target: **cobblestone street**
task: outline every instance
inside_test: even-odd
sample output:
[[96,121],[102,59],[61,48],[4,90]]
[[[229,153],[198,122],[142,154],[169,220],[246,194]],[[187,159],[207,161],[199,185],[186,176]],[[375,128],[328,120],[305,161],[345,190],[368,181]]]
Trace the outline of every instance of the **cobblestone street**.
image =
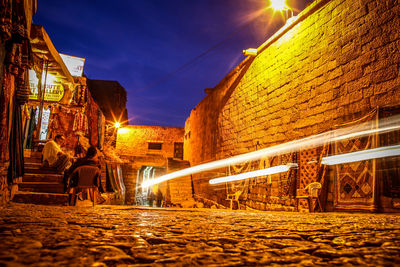
[[129,206],[70,207],[17,204],[11,203],[0,211],[1,238],[0,247],[0,266],[112,266],[197,265],[220,266],[285,265],[354,265],[387,266],[400,265],[400,216],[383,214],[350,214],[328,213],[317,214],[276,212],[272,213],[217,210],[188,210],[140,209]]

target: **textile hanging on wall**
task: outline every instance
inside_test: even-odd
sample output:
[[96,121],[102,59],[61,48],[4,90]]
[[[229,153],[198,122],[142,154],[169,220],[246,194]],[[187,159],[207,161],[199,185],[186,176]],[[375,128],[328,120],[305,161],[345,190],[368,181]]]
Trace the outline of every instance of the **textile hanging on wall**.
[[[329,144],[324,145],[319,147],[303,148],[299,153],[299,162],[298,160],[299,168],[299,173],[297,185],[298,189],[304,189],[308,185],[313,182],[317,182],[321,183],[322,187],[322,192],[325,192],[327,188],[327,183],[325,175],[326,166],[321,163],[322,158],[328,155],[329,149]],[[308,202],[304,199],[300,199],[299,202],[300,207],[308,210]],[[322,198],[321,202],[323,206],[325,202],[326,198],[326,194],[322,194]],[[316,200],[312,202],[313,207],[312,210],[315,210]],[[324,209],[324,207],[320,208]]]
[[88,131],[90,144],[94,146],[99,147],[99,131],[98,127],[99,127],[98,123],[99,117],[98,119],[99,114],[98,110],[100,110],[98,106],[94,101],[89,92],[88,93],[86,115],[90,120],[88,123],[89,130]]
[[34,132],[36,128],[36,122],[35,118],[36,114],[36,109],[34,108],[30,108],[30,117],[28,127],[27,126],[26,141],[25,148],[32,148],[33,141],[34,137]]
[[[239,193],[244,195],[242,196],[247,196],[249,185],[251,183],[251,179],[245,179],[245,180],[229,182],[226,183],[226,193],[229,194],[233,194],[239,191],[241,191],[241,193]],[[236,175],[242,173],[248,172],[252,170],[252,161],[247,161],[242,163],[228,166],[228,176]]]
[[107,174],[106,179],[106,188],[107,192],[114,192],[117,196],[118,192],[118,188],[116,183],[115,180],[114,174],[112,169],[112,165],[110,164],[106,164],[106,170]]
[[[382,181],[382,194],[387,197],[396,198],[400,198],[400,157],[391,157],[387,158],[383,158],[378,160],[377,164],[377,168],[379,171],[377,174],[377,181]],[[379,135],[379,146],[385,146],[400,145],[400,131],[396,131],[392,131],[385,133]],[[385,123],[386,121],[391,120],[391,117],[400,114],[400,106],[393,107],[387,107],[379,109],[379,122]]]
[[[9,158],[8,153],[9,149],[8,148],[12,121],[12,114],[14,105],[23,105],[26,101],[26,87],[24,79],[25,79],[26,69],[30,63],[27,59],[26,50],[30,50],[26,47],[30,43],[25,41],[21,43],[13,43],[11,39],[6,46],[6,52],[4,72],[2,87],[0,94],[0,162],[8,161]],[[25,58],[25,60],[21,59]]]
[[124,183],[122,174],[122,170],[119,164],[113,164],[112,167],[114,175],[115,180],[115,184],[116,182],[118,188],[119,198],[122,202],[123,205],[125,201],[125,195],[126,189]]
[[98,146],[100,150],[102,150],[104,143],[105,121],[105,119],[102,112],[99,107],[98,112]]
[[[335,165],[334,172],[335,172],[334,207],[339,210],[376,210],[376,160],[374,159],[362,161]],[[354,139],[347,139],[340,141],[334,143],[334,155],[348,153],[362,150],[371,149],[377,147],[377,134],[371,134],[371,135]],[[376,129],[378,126],[378,110],[374,110],[373,112],[358,120],[338,126],[336,128],[347,127],[354,127],[360,125],[364,125],[370,129]]]
[[[297,172],[295,168],[291,168],[286,172],[284,172],[279,174],[278,189],[278,196],[282,198],[283,197],[295,197],[296,187]],[[297,153],[292,153],[288,154],[282,155],[279,158],[280,162],[279,165],[285,165],[289,163],[296,163],[297,161]]]
[[74,116],[72,131],[75,132],[79,131],[86,135],[88,131],[88,122],[87,117],[85,114],[84,107],[81,113],[81,111],[77,111]]
[[23,145],[23,135],[21,109],[19,105],[14,101],[13,114],[9,146],[10,163],[8,173],[8,183],[17,183],[22,181],[22,177],[24,174],[24,168]]
[[11,85],[11,77],[5,74],[3,82],[3,88],[0,95],[0,162],[4,162],[9,160],[8,145],[8,139],[9,133],[8,135],[9,123],[9,108],[10,98],[13,92],[9,89]]

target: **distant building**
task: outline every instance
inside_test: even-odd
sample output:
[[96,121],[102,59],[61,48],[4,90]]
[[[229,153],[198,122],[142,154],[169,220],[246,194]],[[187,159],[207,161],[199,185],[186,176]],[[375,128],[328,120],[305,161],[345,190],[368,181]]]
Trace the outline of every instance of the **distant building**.
[[88,79],[87,82],[88,87],[93,97],[96,102],[100,107],[106,119],[106,123],[113,123],[117,121],[123,124],[128,123],[128,116],[126,107],[127,99],[127,94],[125,88],[121,86],[119,82],[117,81],[96,80]]
[[[147,205],[153,205],[154,198],[161,197],[165,204],[180,204],[192,200],[192,189],[190,177],[184,177],[150,188],[141,188],[142,182],[152,179],[173,171],[184,168],[189,167],[188,162],[183,160],[183,149],[184,127],[178,127],[147,126],[133,125],[129,125],[118,130],[116,146],[116,150],[120,157],[128,162],[125,166],[125,171],[124,180],[126,187],[126,200],[127,204]],[[158,205],[160,205],[162,200],[158,199]]]

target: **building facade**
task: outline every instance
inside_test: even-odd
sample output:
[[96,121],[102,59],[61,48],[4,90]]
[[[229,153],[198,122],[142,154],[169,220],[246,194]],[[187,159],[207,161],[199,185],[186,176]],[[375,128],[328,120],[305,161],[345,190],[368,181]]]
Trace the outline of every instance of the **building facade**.
[[[370,123],[370,129],[378,128],[399,112],[400,86],[400,6],[397,0],[383,1],[316,0],[257,49],[257,55],[248,57],[220,82],[192,111],[185,125],[184,159],[195,165],[251,152],[341,128]],[[314,181],[323,183],[324,210],[374,210],[395,211],[399,209],[400,178],[398,158],[366,161],[359,163],[329,167],[322,164],[321,158],[330,155],[399,144],[399,131],[386,135],[371,135],[339,142],[333,142],[286,153],[274,155],[209,172],[193,174],[194,193],[227,205],[227,195],[240,192],[239,201],[243,207],[260,210],[295,210],[296,192]],[[207,182],[216,175],[225,176],[288,163],[296,163],[298,167],[284,173],[249,179],[241,182],[224,184],[219,187],[212,186]],[[306,209],[307,203],[300,203]]]
[[140,205],[154,205],[153,201],[158,201],[157,205],[166,204],[171,205],[178,204],[192,200],[192,187],[190,177],[186,177],[167,183],[167,182],[153,188],[141,188],[142,182],[182,168],[189,167],[188,162],[183,161],[183,149],[184,127],[178,127],[147,126],[133,125],[128,125],[118,130],[116,146],[116,150],[121,159],[128,163],[123,164],[124,174],[124,181],[126,188],[126,203]]

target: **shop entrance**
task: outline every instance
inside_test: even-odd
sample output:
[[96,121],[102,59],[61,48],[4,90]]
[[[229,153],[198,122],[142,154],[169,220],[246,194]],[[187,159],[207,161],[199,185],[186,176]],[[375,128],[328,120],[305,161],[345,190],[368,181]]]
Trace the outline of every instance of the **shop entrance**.
[[151,187],[145,188],[141,187],[142,183],[160,176],[165,174],[166,169],[165,167],[143,166],[138,170],[137,176],[135,196],[135,201],[137,206],[154,206],[161,207],[163,202],[163,194],[157,184]]
[[[28,108],[25,113],[25,117],[23,122],[24,128],[24,149],[35,149],[42,143],[46,142],[48,135],[48,129],[51,112],[51,109],[48,107],[42,109],[41,124],[39,135],[37,132],[37,127],[39,119],[39,106],[33,106]],[[38,142],[34,142],[36,137]]]

